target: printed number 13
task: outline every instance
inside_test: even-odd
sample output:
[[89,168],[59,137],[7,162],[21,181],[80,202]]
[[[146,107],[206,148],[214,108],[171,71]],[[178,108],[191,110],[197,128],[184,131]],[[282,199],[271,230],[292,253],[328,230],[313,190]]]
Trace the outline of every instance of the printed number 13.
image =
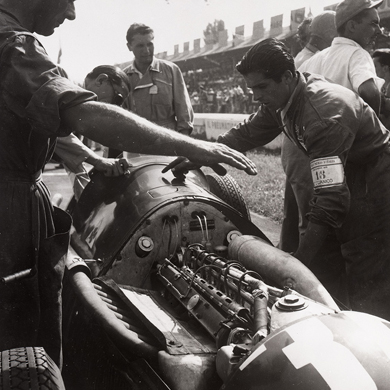
[[317,180],[322,180],[326,178],[326,175],[324,170],[320,171],[317,171],[315,172]]

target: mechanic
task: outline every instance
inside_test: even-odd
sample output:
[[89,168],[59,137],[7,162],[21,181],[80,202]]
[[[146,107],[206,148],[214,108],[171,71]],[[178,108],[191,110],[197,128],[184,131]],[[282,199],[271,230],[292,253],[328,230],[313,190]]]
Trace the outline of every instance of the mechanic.
[[[283,136],[281,150],[281,160],[284,171],[286,175],[286,180],[284,196],[284,203],[283,218],[280,235],[280,240],[278,246],[281,250],[288,252],[295,252],[299,245],[300,238],[304,233],[307,226],[307,222],[306,215],[309,210],[309,204],[312,194],[312,181],[310,171],[309,161],[307,157],[300,149],[296,148],[293,144],[287,137]],[[337,33],[335,21],[335,11],[326,11],[313,18],[310,27],[311,34],[308,42],[305,48],[294,58],[296,69],[304,62],[320,51],[330,46]]]
[[[390,154],[388,142],[388,133],[372,109],[358,95],[344,87],[327,81],[320,76],[297,72],[291,55],[283,43],[275,39],[267,39],[252,47],[237,66],[237,70],[242,74],[257,100],[262,104],[260,110],[246,121],[220,136],[218,140],[243,152],[268,143],[283,131],[296,146],[309,156],[314,187],[307,229],[294,255],[311,269],[315,268],[317,277],[322,281],[322,272],[326,275],[333,273],[332,277],[336,280],[341,277],[339,260],[340,256],[347,274],[350,303],[354,310],[362,311],[390,319],[390,238]],[[330,256],[327,262],[317,261],[319,252],[328,253],[334,250],[334,245],[328,246],[328,234],[337,236],[338,251],[334,265]]]
[[42,346],[53,360],[61,367],[61,285],[64,268],[64,257],[68,249],[70,218],[68,214],[52,206],[49,193],[41,177],[41,172],[45,164],[51,157],[57,137],[67,136],[73,131],[109,147],[149,154],[159,154],[185,156],[200,164],[212,165],[218,170],[217,163],[226,163],[252,174],[257,173],[254,164],[242,154],[223,145],[193,139],[171,130],[167,130],[114,105],[96,101],[96,95],[72,83],[50,59],[42,46],[33,33],[48,36],[66,19],[75,20],[74,0],[0,0],[0,193],[0,281],[0,350],[26,346]]
[[[109,158],[102,157],[94,152],[83,143],[73,133],[68,136],[58,138],[53,157],[53,159],[62,163],[72,183],[75,199],[78,200],[85,187],[90,181],[88,173],[83,163],[85,162],[93,166],[96,170],[104,172],[106,176],[118,176],[124,174],[129,166],[127,159],[123,158],[115,158],[122,152],[111,148],[104,151],[103,155]],[[126,74],[119,67],[108,65],[102,65],[94,68],[86,77],[84,81],[84,88],[95,93],[98,101],[122,106],[124,100],[129,94],[130,88]]]
[[[344,0],[337,5],[335,18],[337,31],[339,36],[333,39],[331,46],[317,53],[298,67],[299,71],[319,74],[330,80],[354,91],[360,95],[378,114],[380,105],[380,87],[383,82],[376,76],[374,64],[367,50],[371,48],[376,38],[380,32],[378,12],[376,8],[380,5],[381,1],[362,0]],[[306,159],[302,158],[289,165],[285,163],[286,159],[282,154],[287,179],[292,185],[291,190],[286,186],[285,206],[294,205],[293,196],[298,204],[299,228],[299,238],[304,234],[307,224],[306,215],[309,209],[309,203],[312,193],[312,186],[307,184],[310,182],[309,169]],[[296,224],[287,206],[281,232],[280,248],[290,252],[296,250],[297,234],[294,229]],[[294,153],[290,147],[287,151]],[[294,154],[299,156],[298,152]]]
[[133,62],[123,70],[128,76],[131,87],[131,92],[128,99],[125,102],[124,107],[145,118],[164,127],[177,131],[183,134],[190,135],[193,129],[194,115],[189,96],[181,71],[177,65],[171,62],[154,57],[154,33],[151,28],[143,24],[134,23],[129,28],[126,36],[128,49],[133,53],[134,58]]
[[[376,8],[382,1],[358,0],[343,0],[336,8],[336,25],[339,36],[334,39],[330,47],[321,51],[306,61],[297,69],[301,72],[308,72],[322,75],[327,79],[354,91],[362,97],[374,110],[378,114],[381,100],[380,89],[383,81],[377,77],[373,61],[368,51],[373,45],[377,36],[380,32],[378,12]],[[295,161],[291,164],[287,164],[286,174],[289,181],[292,185],[293,192],[298,205],[300,221],[299,230],[300,235],[304,234],[307,224],[306,216],[310,209],[310,200],[312,196],[312,185],[307,185],[311,180],[309,161],[301,159],[292,160],[294,156],[290,156],[290,161]],[[342,278],[338,281],[332,278],[330,274],[326,280],[323,273],[322,280],[332,294],[348,305],[346,290]],[[343,260],[339,258],[340,273],[344,273]],[[333,245],[337,254],[337,241],[335,237]],[[317,257],[329,255],[329,249],[325,254],[319,253]],[[331,240],[329,236],[328,241],[328,247],[331,248]],[[338,263],[333,255],[333,266]],[[295,247],[286,249],[296,251]],[[325,257],[321,262],[328,261]],[[311,269],[317,274],[316,268]],[[282,247],[285,240],[281,240]],[[288,236],[281,234],[282,238]]]

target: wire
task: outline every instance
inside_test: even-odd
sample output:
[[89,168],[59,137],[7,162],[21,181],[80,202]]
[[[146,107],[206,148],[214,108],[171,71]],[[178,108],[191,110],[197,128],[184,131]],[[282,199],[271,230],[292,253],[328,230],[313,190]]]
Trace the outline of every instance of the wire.
[[[174,248],[173,251],[170,256],[169,259],[170,261],[173,258],[176,252],[178,244],[179,238],[178,225],[176,219],[174,220],[175,224],[175,228],[176,232]],[[169,253],[169,249],[168,247],[168,251]]]
[[207,219],[205,215],[203,215],[204,220],[205,222],[206,238],[206,242],[209,242],[209,235],[207,223]]
[[203,241],[206,241],[204,232],[202,220],[200,218],[198,214],[197,217],[197,218],[199,221],[202,233],[202,237]]

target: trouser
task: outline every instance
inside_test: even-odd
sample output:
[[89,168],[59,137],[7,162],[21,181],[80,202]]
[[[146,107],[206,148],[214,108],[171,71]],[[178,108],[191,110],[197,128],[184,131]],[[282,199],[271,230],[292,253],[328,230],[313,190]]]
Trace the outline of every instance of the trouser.
[[295,252],[299,245],[300,238],[304,235],[308,222],[305,215],[310,211],[309,203],[313,195],[313,185],[310,168],[310,160],[306,155],[285,136],[283,136],[281,158],[283,168],[286,174],[286,182],[284,198],[284,215],[281,228],[280,241],[278,247],[282,250],[288,252]]
[[[39,346],[44,347],[46,351],[61,369],[62,363],[62,356],[61,335],[62,331],[61,298],[62,281],[64,269],[64,258],[67,252],[69,242],[70,216],[62,210],[55,208],[53,218],[55,224],[56,234],[52,237],[41,240],[40,244],[37,268],[35,273],[29,277],[4,284],[0,283],[0,350],[3,350],[25,346]],[[31,263],[26,265],[31,267]]]

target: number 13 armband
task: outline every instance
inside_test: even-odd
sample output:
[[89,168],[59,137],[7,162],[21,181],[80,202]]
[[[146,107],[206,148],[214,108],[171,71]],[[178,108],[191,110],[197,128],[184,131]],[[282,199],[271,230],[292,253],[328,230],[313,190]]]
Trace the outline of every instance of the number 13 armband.
[[325,188],[336,186],[342,184],[344,181],[344,168],[341,159],[337,156],[333,156],[331,157],[320,158],[312,160],[310,164],[313,181],[315,190]]

